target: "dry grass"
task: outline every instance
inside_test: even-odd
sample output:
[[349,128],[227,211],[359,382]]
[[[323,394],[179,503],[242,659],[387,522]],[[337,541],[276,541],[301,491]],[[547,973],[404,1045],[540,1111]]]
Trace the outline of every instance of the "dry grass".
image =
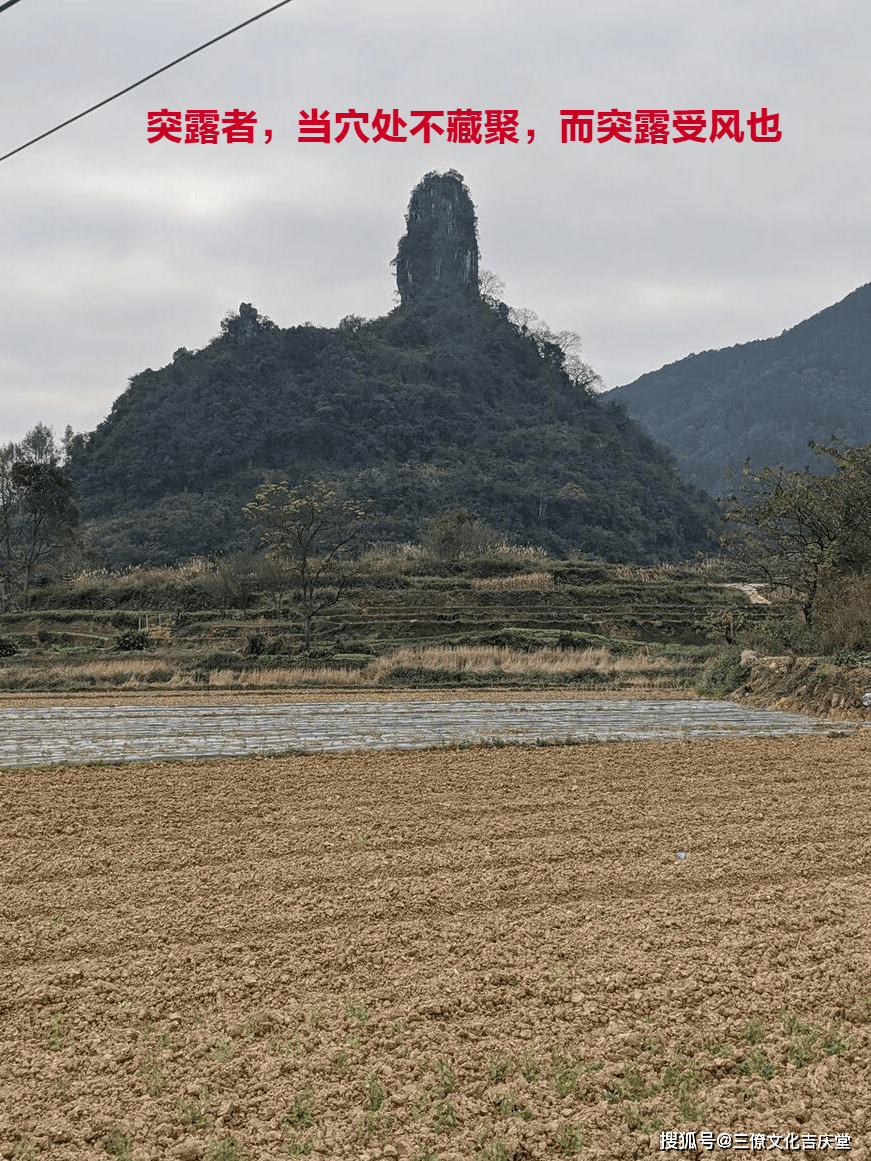
[[365,669],[365,677],[375,683],[388,679],[398,670],[414,669],[451,675],[461,672],[487,674],[495,671],[518,676],[538,674],[564,675],[584,671],[621,679],[644,675],[669,674],[694,669],[693,662],[650,656],[645,652],[616,656],[603,648],[568,650],[543,649],[533,652],[514,650],[504,646],[482,647],[404,647],[389,655],[376,659]]
[[[617,656],[600,647],[580,650],[546,648],[530,652],[497,646],[407,646],[372,661],[364,669],[343,667],[233,669],[228,667],[211,670],[206,680],[207,688],[257,690],[309,687],[358,688],[392,684],[408,671],[430,675],[433,683],[477,676],[541,679],[550,676],[561,683],[568,677],[575,676],[626,685],[673,687],[683,685],[695,667],[694,662],[649,655],[646,651]],[[0,687],[27,688],[100,689],[183,689],[204,688],[203,675],[180,668],[177,662],[142,656],[117,659],[58,663],[46,668],[31,666],[0,669]]]
[[540,571],[502,577],[480,578],[473,579],[471,583],[473,589],[484,591],[545,591],[553,588],[553,577],[550,572]]
[[213,670],[209,676],[208,685],[213,688],[289,688],[303,686],[320,686],[324,687],[341,686],[360,686],[364,684],[364,677],[360,670],[347,668],[333,668],[322,667],[315,669],[280,668],[248,670],[240,673],[229,670]]

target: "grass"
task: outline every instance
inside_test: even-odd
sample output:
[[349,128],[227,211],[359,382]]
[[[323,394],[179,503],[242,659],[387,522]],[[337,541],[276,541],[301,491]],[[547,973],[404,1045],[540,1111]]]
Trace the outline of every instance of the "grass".
[[68,1037],[64,1027],[64,1017],[62,1013],[55,1013],[50,1017],[49,1028],[46,1037],[46,1046],[51,1051],[60,1051],[67,1045]]
[[432,1122],[434,1128],[439,1134],[450,1133],[459,1122],[459,1114],[453,1102],[447,1099],[438,1103],[435,1108],[433,1115]]
[[298,1092],[283,1119],[282,1123],[293,1129],[307,1128],[315,1125],[314,1107],[314,1094],[312,1089],[306,1088]]
[[524,1079],[529,1083],[535,1083],[540,1079],[541,1073],[535,1053],[530,1049],[525,1049],[521,1056],[519,1064],[519,1070]]
[[210,1109],[210,1102],[206,1090],[202,1089],[196,1098],[178,1097],[178,1118],[181,1124],[192,1129],[208,1128],[212,1126],[213,1120]]
[[487,1068],[488,1078],[491,1084],[501,1083],[507,1080],[512,1070],[512,1063],[510,1057],[504,1052],[498,1052],[489,1058]]
[[495,1139],[487,1145],[474,1154],[474,1161],[510,1161],[510,1156],[504,1142],[499,1139]]
[[832,1024],[826,1029],[806,1023],[799,1017],[781,1009],[777,1014],[790,1038],[787,1048],[787,1059],[797,1068],[803,1068],[826,1056],[841,1055],[849,1046],[848,1042]]
[[434,1069],[436,1080],[436,1091],[443,1098],[447,1097],[456,1090],[456,1078],[454,1073],[448,1064],[440,1060],[435,1063]]
[[765,1028],[760,1018],[756,1017],[751,1017],[745,1024],[741,1031],[742,1038],[749,1044],[758,1044],[765,1038]]
[[515,1092],[511,1091],[502,1095],[496,1103],[496,1112],[497,1116],[506,1118],[511,1117],[516,1117],[526,1120],[532,1119],[532,1110],[530,1105],[522,1102]]
[[431,1147],[425,1144],[420,1147],[411,1158],[411,1161],[440,1161],[439,1157]]
[[252,690],[303,688],[365,689],[370,687],[485,685],[526,686],[599,686],[688,688],[701,674],[698,650],[607,639],[592,644],[589,634],[504,629],[495,634],[503,643],[434,640],[422,644],[373,640],[356,652],[328,648],[318,651],[320,665],[301,655],[290,664],[284,656],[267,654],[254,659],[239,652],[184,648],[184,643],[160,644],[160,649],[108,657],[106,648],[77,646],[51,652],[51,656],[29,656],[25,647],[1,675],[0,688],[30,690],[150,690],[227,689]]
[[376,1113],[382,1106],[386,1098],[386,1092],[377,1074],[373,1072],[368,1075],[366,1081],[366,1102],[369,1110]]
[[561,1099],[571,1094],[576,1088],[580,1074],[580,1062],[563,1055],[557,1048],[552,1051],[552,1083],[555,1094]]
[[147,1058],[140,1067],[137,1074],[142,1078],[148,1095],[154,1098],[160,1096],[166,1085],[166,1076],[159,1064],[152,1058]]
[[558,1131],[556,1142],[561,1156],[574,1156],[581,1152],[586,1145],[586,1132],[582,1126],[574,1124],[566,1124]]
[[344,1006],[345,1014],[348,1020],[352,1020],[361,1025],[367,1024],[369,1020],[368,1010],[364,1000],[360,999],[354,999],[346,994],[344,998]]
[[109,1156],[114,1157],[121,1161],[133,1161],[132,1142],[129,1134],[121,1128],[116,1126],[104,1140],[104,1149]]
[[248,1161],[247,1157],[243,1155],[235,1138],[231,1136],[227,1136],[217,1141],[212,1142],[208,1147],[205,1153],[205,1161]]

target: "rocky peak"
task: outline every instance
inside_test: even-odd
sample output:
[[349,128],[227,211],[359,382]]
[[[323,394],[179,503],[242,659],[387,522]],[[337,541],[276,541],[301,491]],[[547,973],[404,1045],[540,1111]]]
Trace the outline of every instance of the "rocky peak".
[[474,206],[461,174],[451,170],[443,174],[432,172],[425,175],[412,192],[406,217],[407,232],[400,240],[394,263],[400,300],[405,304],[435,291],[467,296],[478,295],[478,259],[477,226]]

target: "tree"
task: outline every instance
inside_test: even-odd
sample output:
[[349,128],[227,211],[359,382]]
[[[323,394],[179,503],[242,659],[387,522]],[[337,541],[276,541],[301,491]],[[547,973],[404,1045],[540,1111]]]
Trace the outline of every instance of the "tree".
[[315,482],[306,489],[292,488],[286,480],[261,484],[250,503],[243,509],[249,519],[262,527],[261,541],[282,575],[290,577],[296,597],[304,634],[305,650],[310,650],[314,618],[325,609],[337,603],[351,579],[345,564],[352,548],[359,538],[367,518],[366,510],[355,501],[344,497],[332,486],[324,482]]
[[20,592],[26,606],[38,565],[47,563],[72,544],[79,514],[73,498],[73,485],[57,463],[58,457],[50,429],[39,424],[20,444],[10,443],[0,450],[0,595],[6,604],[15,592]]
[[841,443],[834,446],[810,445],[817,456],[828,455],[837,461],[834,472],[826,474],[767,467],[755,473],[745,460],[742,487],[728,499],[724,519],[735,528],[721,540],[725,551],[744,566],[752,568],[771,583],[785,587],[811,627],[815,603],[823,587],[840,577],[864,573],[871,565],[871,446],[856,449]]
[[452,562],[462,559],[476,558],[495,551],[505,543],[505,538],[480,519],[463,509],[457,509],[430,520],[424,526],[421,538],[421,546],[430,557],[440,562]]

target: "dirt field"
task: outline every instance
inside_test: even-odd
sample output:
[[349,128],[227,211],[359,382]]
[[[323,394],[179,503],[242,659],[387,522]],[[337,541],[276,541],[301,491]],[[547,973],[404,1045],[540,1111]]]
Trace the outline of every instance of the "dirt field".
[[467,750],[0,772],[0,1156],[65,1161],[89,1159],[271,1161],[290,1156],[448,1161],[697,1156],[695,1147],[661,1150],[661,1131],[694,1131],[701,1156],[749,1153],[750,1137],[701,1153],[702,1133],[768,1134],[756,1150],[774,1158],[791,1149],[871,1159],[871,736],[591,745],[560,749]]

